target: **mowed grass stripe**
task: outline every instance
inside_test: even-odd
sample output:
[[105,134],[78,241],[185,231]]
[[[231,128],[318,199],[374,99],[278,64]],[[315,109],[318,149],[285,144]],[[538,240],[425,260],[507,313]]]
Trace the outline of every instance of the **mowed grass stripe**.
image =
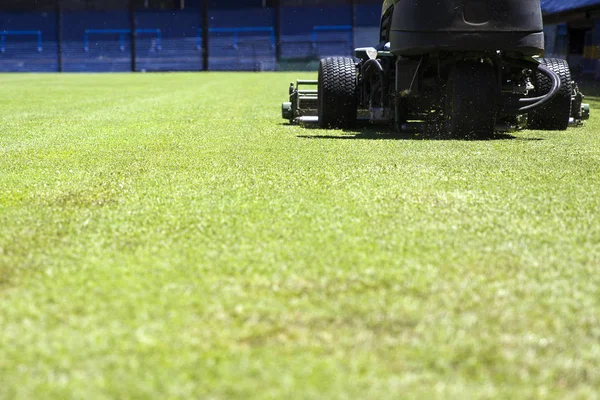
[[600,296],[597,270],[600,263],[598,117],[594,115],[585,127],[562,132],[525,131],[490,141],[425,140],[391,134],[375,127],[357,131],[328,131],[283,125],[278,111],[290,81],[313,74],[188,73],[182,74],[50,75],[0,75],[4,96],[0,118],[0,349],[0,398],[121,398],[158,397],[268,398],[513,397],[593,398],[600,383]]

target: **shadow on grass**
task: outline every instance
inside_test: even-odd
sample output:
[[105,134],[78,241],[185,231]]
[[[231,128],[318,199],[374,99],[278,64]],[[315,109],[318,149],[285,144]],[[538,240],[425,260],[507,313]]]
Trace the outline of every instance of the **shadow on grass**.
[[[396,132],[392,127],[374,126],[362,126],[356,128],[342,130],[346,135],[298,135],[297,138],[310,139],[356,140],[409,140],[452,141],[489,141],[510,140],[533,141],[541,141],[541,138],[523,138],[504,133],[497,133],[490,137],[478,138],[458,138],[449,136],[442,133],[438,134],[418,132]],[[308,125],[303,128],[310,129],[322,129],[317,126],[310,126]]]
[[[542,141],[545,139],[539,138],[528,138],[520,137],[505,133],[497,133],[492,136],[485,138],[457,138],[441,133],[434,134],[426,132],[396,132],[392,127],[368,125],[362,125],[356,128],[343,130],[344,135],[297,135],[298,138],[309,139],[357,140],[428,140],[451,141],[496,141],[505,140],[528,141]],[[600,103],[600,81],[588,79],[582,79],[579,77],[577,81],[581,90],[585,96],[584,102],[592,103],[592,105]],[[316,129],[321,130],[320,126],[307,124],[302,127],[308,130]],[[290,123],[281,123],[282,126],[290,126]]]

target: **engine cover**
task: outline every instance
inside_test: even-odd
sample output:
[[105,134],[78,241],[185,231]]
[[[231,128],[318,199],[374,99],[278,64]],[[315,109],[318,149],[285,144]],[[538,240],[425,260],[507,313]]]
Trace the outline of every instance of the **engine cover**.
[[406,56],[426,54],[434,52],[490,52],[498,50],[517,53],[527,56],[540,55],[544,49],[543,23],[541,11],[540,0],[396,0],[390,33],[391,51],[396,55]]

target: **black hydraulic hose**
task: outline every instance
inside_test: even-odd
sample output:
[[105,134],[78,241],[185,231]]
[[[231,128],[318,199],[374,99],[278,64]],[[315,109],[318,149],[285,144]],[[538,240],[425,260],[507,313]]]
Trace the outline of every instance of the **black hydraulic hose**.
[[[542,96],[531,98],[523,98],[518,100],[518,103],[523,104],[529,104],[522,107],[517,107],[515,111],[519,113],[524,113],[530,111],[543,105],[550,101],[558,92],[562,86],[560,78],[556,73],[544,65],[538,63],[537,67],[538,71],[542,73],[548,77],[551,81],[552,87],[548,93]],[[520,66],[524,66],[523,63],[516,63],[512,59],[511,62]]]
[[380,79],[381,77],[381,81],[382,85],[385,80],[385,73],[383,72],[383,68],[379,62],[380,61],[374,60],[376,59],[371,59],[366,61],[365,62],[362,66],[362,74],[364,78],[368,80],[371,76],[373,69],[373,67],[378,74]]
[[370,70],[369,68],[372,66],[375,68],[380,75],[384,73],[383,68],[379,62],[375,59],[370,59],[366,61],[365,61],[363,65],[362,66],[362,71],[363,75],[367,75],[367,77]]
[[[558,82],[558,87],[556,90],[558,91],[562,85],[562,81],[561,83],[560,78],[555,72],[542,65],[541,64],[538,68],[544,73],[552,80],[553,84],[553,90],[554,88],[554,84],[557,80]],[[548,95],[548,94],[545,95],[532,98],[524,98],[519,100],[519,102],[524,103],[534,103],[538,101],[544,100]],[[553,92],[551,90],[549,93]],[[556,78],[556,80],[554,79],[552,78]]]
[[381,82],[382,87],[381,92],[381,101],[382,105],[384,104],[387,90],[387,80],[383,68],[378,60],[374,59],[370,59],[365,61],[361,68],[364,79],[368,80],[373,71],[379,74]]
[[559,76],[555,72],[543,65],[539,65],[538,70],[550,78],[552,82],[552,87],[550,91],[544,96],[540,96],[541,98],[524,99],[520,99],[520,103],[527,103],[534,100],[534,103],[520,108],[517,110],[520,112],[526,112],[541,106],[545,104],[551,100],[558,92],[561,88],[561,81]]

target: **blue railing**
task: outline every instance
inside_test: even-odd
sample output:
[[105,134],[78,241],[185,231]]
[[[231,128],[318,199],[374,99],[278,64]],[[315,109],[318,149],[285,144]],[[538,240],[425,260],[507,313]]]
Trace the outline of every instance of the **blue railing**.
[[38,52],[42,52],[43,48],[42,47],[42,32],[38,30],[4,30],[0,32],[0,52],[5,53],[5,36],[20,36],[37,35],[37,48]]
[[348,38],[351,45],[353,42],[353,26],[349,25],[321,25],[319,26],[314,26],[312,30],[312,44],[313,48],[317,48],[318,38],[318,34],[321,32],[348,32]]
[[[238,49],[239,37],[239,33],[256,33],[265,32],[269,33],[270,41],[272,48],[274,48],[276,44],[276,40],[275,29],[272,27],[243,27],[239,28],[209,28],[208,31],[210,33],[229,33],[233,34],[232,42],[232,46],[234,49]],[[202,29],[198,27],[196,38],[196,47],[199,51],[201,49],[201,45]]]
[[[349,18],[317,18],[309,25],[292,22],[297,20],[281,16],[281,31],[278,38],[273,22],[274,16],[261,10],[251,15],[236,11],[231,19],[226,18],[229,14],[215,12],[215,19],[209,19],[211,27],[200,28],[201,20],[196,13],[141,13],[137,15],[139,28],[132,36],[132,29],[121,13],[64,13],[61,27],[56,14],[11,15],[7,18],[0,12],[0,71],[64,71],[68,72],[85,71],[116,71],[145,70],[152,71],[213,69],[218,70],[274,70],[281,59],[331,56],[349,54],[353,37],[352,29],[347,22]],[[244,21],[245,25],[236,25],[236,21]],[[204,35],[208,35],[208,41],[204,41]]]
[[[119,47],[121,51],[125,51],[125,35],[131,34],[131,29],[86,29],[84,33],[84,49],[87,53],[89,50],[89,35],[92,34],[104,35],[109,34],[119,34],[119,41],[120,45]],[[141,33],[148,33],[156,35],[156,49],[161,51],[162,47],[162,33],[160,29],[135,29],[136,34]]]

